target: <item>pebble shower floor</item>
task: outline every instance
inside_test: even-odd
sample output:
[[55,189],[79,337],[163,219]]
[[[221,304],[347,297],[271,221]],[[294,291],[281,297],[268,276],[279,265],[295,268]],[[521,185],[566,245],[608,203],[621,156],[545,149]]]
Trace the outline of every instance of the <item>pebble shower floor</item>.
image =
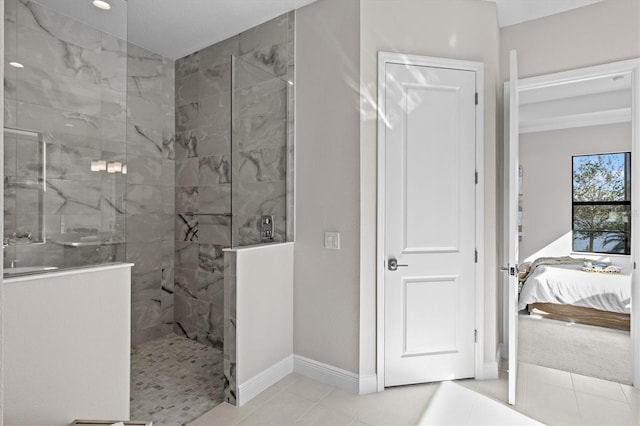
[[153,425],[183,425],[198,417],[221,403],[224,397],[223,384],[223,355],[222,351],[174,334],[147,342],[132,348],[131,359],[131,420],[140,421],[153,421]]

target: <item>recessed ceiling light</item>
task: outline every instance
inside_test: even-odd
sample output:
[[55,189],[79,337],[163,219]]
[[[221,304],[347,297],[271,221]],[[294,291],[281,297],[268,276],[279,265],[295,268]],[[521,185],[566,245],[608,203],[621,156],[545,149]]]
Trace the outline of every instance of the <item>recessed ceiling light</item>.
[[98,8],[104,10],[109,10],[111,9],[111,5],[107,2],[103,0],[93,0],[93,5]]
[[17,68],[24,68],[24,65],[21,63],[14,61],[13,61],[8,64],[11,66]]

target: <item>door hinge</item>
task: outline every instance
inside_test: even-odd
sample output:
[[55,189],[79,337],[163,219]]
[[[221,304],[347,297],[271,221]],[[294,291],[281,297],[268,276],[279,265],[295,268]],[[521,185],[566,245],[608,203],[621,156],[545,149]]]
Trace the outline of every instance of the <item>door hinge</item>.
[[475,105],[478,105],[479,100],[479,96],[477,92],[475,94]]
[[478,184],[478,180],[479,178],[478,173],[479,172],[475,171],[475,184]]
[[475,253],[475,263],[478,263],[478,251],[476,248]]
[[633,268],[635,271],[636,267],[636,263],[634,260],[633,264]]
[[477,341],[477,334],[478,336],[477,329],[475,329],[474,332],[474,340],[477,344],[478,339]]

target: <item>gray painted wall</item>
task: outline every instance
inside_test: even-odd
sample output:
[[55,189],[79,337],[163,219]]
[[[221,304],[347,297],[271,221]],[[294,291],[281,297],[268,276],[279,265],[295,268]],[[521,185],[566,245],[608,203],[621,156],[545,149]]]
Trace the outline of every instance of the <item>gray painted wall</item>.
[[[603,126],[597,126],[524,134],[520,135],[520,163],[523,168],[523,238],[519,246],[520,262],[571,232],[572,204],[572,156],[577,155],[632,151],[631,123],[622,123]],[[560,246],[554,245],[552,253],[539,255],[546,256],[568,255],[571,251],[571,238],[567,238]]]
[[[359,200],[359,96],[360,2],[356,0],[321,0],[296,11],[296,240],[294,262],[294,353],[353,372],[359,371],[358,347],[359,331]],[[341,233],[341,250],[324,249],[324,231],[336,231]]]
[[[297,11],[297,54],[297,217],[295,268],[294,341],[295,353],[360,374],[375,374],[376,350],[376,268],[376,129],[377,51],[382,50],[480,61],[485,63],[485,150],[483,154],[486,171],[485,245],[487,290],[485,295],[487,360],[494,360],[496,348],[496,242],[491,236],[495,234],[496,106],[495,101],[498,61],[498,34],[494,4],[470,0],[442,1],[396,1],[384,0],[350,1],[322,0]],[[323,231],[341,231],[341,251],[331,251],[323,248]]]
[[521,78],[584,67],[610,62],[633,58],[640,56],[640,3],[636,0],[606,0],[595,4],[554,15],[500,29],[500,72],[501,82],[509,79],[509,51],[515,48],[518,52],[518,70]]

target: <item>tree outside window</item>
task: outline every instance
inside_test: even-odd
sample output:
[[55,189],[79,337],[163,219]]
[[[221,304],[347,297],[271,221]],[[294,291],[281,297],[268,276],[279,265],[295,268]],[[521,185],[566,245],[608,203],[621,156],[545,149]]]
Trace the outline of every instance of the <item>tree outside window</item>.
[[573,156],[573,218],[572,222],[573,238],[573,251],[616,254],[630,254],[631,206],[631,186],[630,153],[611,153],[579,156]]

